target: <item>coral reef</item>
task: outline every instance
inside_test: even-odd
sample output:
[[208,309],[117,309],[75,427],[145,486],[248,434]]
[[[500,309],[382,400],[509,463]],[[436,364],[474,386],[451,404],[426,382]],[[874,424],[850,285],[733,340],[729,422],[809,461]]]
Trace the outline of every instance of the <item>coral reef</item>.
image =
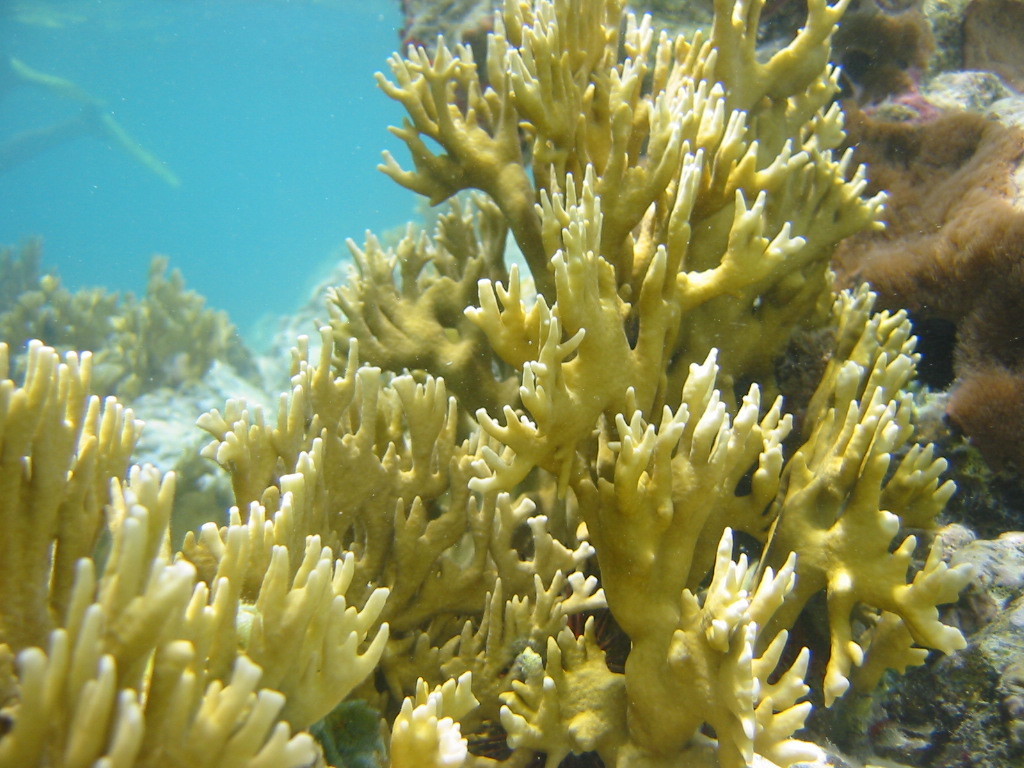
[[[1024,386],[1024,362],[1015,331],[1024,287],[1020,269],[1022,217],[1021,176],[1024,171],[1024,126],[1019,95],[1021,44],[1016,30],[1024,17],[1021,2],[967,2],[938,0],[920,5],[939,44],[926,67],[928,28],[910,29],[921,19],[915,2],[897,7],[898,13],[847,14],[836,41],[837,57],[854,85],[844,106],[850,119],[850,145],[871,170],[871,190],[885,189],[889,193],[886,230],[861,233],[840,245],[834,265],[844,286],[851,287],[866,279],[878,293],[883,307],[910,309],[926,355],[925,381],[936,390],[950,389],[946,412],[955,434],[966,435],[997,473],[1018,472],[1024,461],[1016,436],[1024,423],[1020,404]],[[888,31],[876,26],[877,18],[885,21]],[[882,88],[872,96],[872,82]]]
[[[230,474],[235,500],[225,525],[205,524],[172,557],[167,532],[175,476],[126,467],[139,425],[116,401],[87,398],[92,360],[31,343],[23,385],[10,378],[8,348],[0,344],[0,524],[7,535],[0,567],[0,765],[315,765],[343,752],[326,737],[321,748],[304,729],[324,733],[349,695],[377,709],[389,724],[388,751],[392,766],[523,766],[592,752],[607,767],[790,765],[825,759],[823,749],[802,737],[812,684],[824,705],[966,642],[939,614],[971,578],[969,564],[948,566],[938,548],[920,547],[953,491],[931,446],[916,444],[911,384],[919,357],[905,312],[876,311],[869,290],[835,293],[828,264],[841,239],[878,224],[883,206],[846,150],[829,43],[846,5],[809,0],[805,24],[786,47],[758,57],[758,0],[718,0],[708,35],[671,37],[626,11],[623,0],[508,0],[487,37],[486,77],[466,44],[410,49],[379,83],[409,114],[394,132],[411,151],[411,171],[387,155],[383,170],[436,204],[460,196],[430,235],[412,230],[392,249],[373,239],[354,251],[355,273],[332,294],[333,322],[293,351],[291,384],[274,415],[238,399],[199,418],[213,439],[204,452]],[[831,334],[830,355],[802,411],[799,432],[777,395],[776,364],[800,328]],[[815,599],[824,606],[829,635],[816,672],[790,632]],[[623,633],[624,661],[612,659],[610,631]]]
[[91,350],[91,389],[100,396],[113,395],[130,404],[149,426],[137,445],[135,461],[154,464],[165,471],[175,470],[179,480],[173,515],[173,543],[180,544],[186,530],[211,519],[221,519],[223,509],[230,500],[230,485],[216,467],[198,456],[204,437],[194,427],[195,415],[223,403],[226,397],[248,393],[254,400],[265,401],[252,356],[225,313],[208,308],[204,298],[187,288],[179,270],[169,271],[166,257],[152,260],[146,294],[140,297],[93,287],[69,291],[54,272],[42,273],[42,242],[33,240],[20,249],[0,250],[0,340],[9,345],[12,370],[25,373],[28,340],[39,339],[61,352]]

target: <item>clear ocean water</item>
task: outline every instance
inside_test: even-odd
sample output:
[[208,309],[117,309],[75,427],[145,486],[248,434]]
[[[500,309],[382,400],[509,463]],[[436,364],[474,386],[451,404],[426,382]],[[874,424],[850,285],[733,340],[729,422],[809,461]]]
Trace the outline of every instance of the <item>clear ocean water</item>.
[[[319,276],[348,253],[343,240],[394,227],[410,219],[414,198],[376,170],[382,148],[399,149],[385,127],[400,120],[402,111],[376,88],[373,75],[398,45],[401,16],[398,0],[49,0],[1,0],[0,52],[42,73],[67,78],[98,99],[128,134],[180,178],[180,186],[171,186],[102,135],[86,135],[34,154],[0,175],[0,244],[14,245],[36,235],[44,238],[44,265],[56,267],[68,288],[100,284],[115,290],[143,290],[152,254],[165,254],[213,307],[226,310],[245,334],[262,318],[289,312],[305,299]],[[44,87],[16,83],[0,90],[0,144],[77,116],[82,107]]]

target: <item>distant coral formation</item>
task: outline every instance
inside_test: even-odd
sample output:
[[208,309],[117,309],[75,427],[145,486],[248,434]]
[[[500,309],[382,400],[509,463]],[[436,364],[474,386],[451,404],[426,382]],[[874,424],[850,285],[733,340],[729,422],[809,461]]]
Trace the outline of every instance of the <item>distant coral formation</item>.
[[250,355],[226,314],[208,308],[203,297],[187,289],[180,270],[169,271],[166,257],[153,258],[145,295],[140,298],[96,288],[68,291],[54,273],[41,274],[41,245],[33,241],[17,252],[10,248],[0,251],[0,285],[4,286],[0,314],[0,337],[16,354],[29,340],[39,339],[60,350],[89,350],[93,352],[92,384],[98,392],[130,399],[157,388],[199,381],[217,359],[224,361],[243,371],[251,369]]

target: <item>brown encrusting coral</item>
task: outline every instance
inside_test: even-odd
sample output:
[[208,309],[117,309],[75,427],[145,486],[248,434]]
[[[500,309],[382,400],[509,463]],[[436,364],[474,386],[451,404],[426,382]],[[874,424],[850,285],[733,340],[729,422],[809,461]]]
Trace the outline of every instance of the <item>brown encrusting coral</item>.
[[889,197],[886,229],[861,234],[844,242],[837,250],[834,263],[846,285],[867,281],[878,290],[885,307],[904,307],[918,315],[961,321],[976,305],[983,292],[1020,258],[1024,232],[1024,215],[1013,203],[1017,194],[1013,174],[1024,157],[1024,139],[1020,132],[978,115],[956,113],[922,124],[893,123],[862,118],[852,120],[848,128],[859,158],[871,166],[871,188],[885,189]]
[[1024,446],[1019,438],[1024,424],[1024,372],[992,365],[967,370],[960,378],[955,386],[947,411],[949,418],[970,437],[971,441],[993,467],[999,469],[1007,466],[1017,468],[1024,467]]
[[[1024,261],[1018,261],[1000,274],[978,299],[977,305],[959,327],[955,358],[957,379],[952,389],[947,411],[952,422],[967,435],[994,468],[1024,468],[1024,445],[1020,438],[1024,425]],[[1020,254],[1024,259],[1024,242]]]

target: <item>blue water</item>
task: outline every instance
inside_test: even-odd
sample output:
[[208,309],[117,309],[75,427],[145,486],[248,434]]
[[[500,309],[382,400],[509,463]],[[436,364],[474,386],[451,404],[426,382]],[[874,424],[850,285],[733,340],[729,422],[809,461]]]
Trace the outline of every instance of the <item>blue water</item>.
[[[383,231],[410,219],[413,197],[376,170],[382,148],[399,149],[385,127],[400,120],[402,111],[377,89],[372,76],[398,44],[398,0],[94,0],[51,2],[36,7],[61,11],[57,27],[24,17],[0,19],[0,48],[37,70],[71,79],[98,98],[132,136],[181,177],[181,187],[173,188],[105,139],[83,137],[38,154],[0,177],[0,244],[15,244],[37,234],[45,239],[44,263],[57,268],[67,286],[103,285],[113,289],[143,290],[151,255],[165,253],[212,306],[226,310],[245,333],[263,316],[288,312],[304,300],[317,277],[349,252],[342,246],[347,236],[362,240],[365,229]],[[0,101],[0,140],[74,116],[80,108],[38,87],[17,87]]]

